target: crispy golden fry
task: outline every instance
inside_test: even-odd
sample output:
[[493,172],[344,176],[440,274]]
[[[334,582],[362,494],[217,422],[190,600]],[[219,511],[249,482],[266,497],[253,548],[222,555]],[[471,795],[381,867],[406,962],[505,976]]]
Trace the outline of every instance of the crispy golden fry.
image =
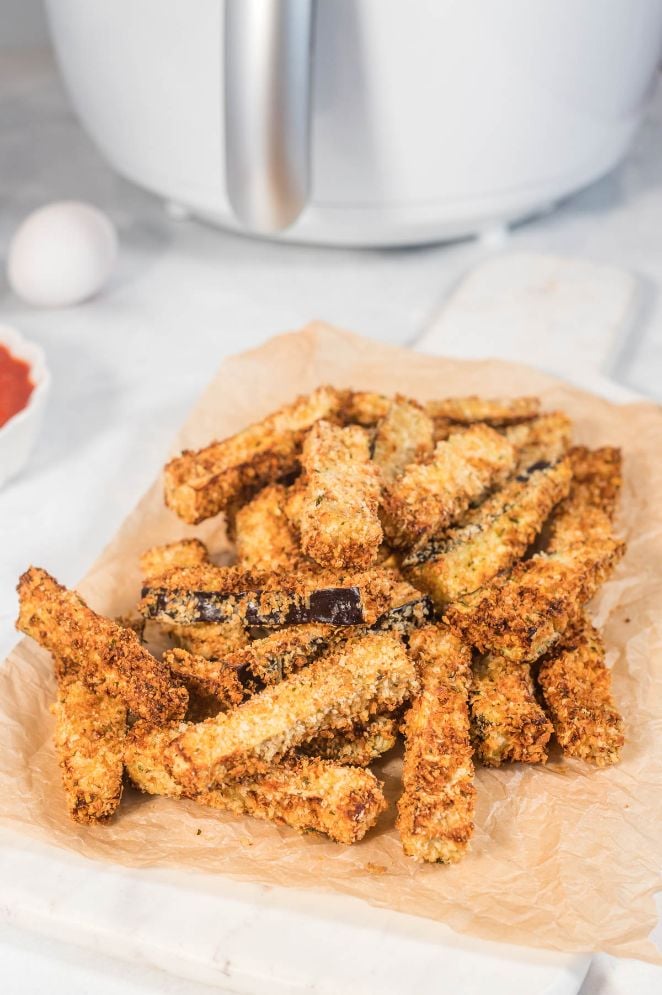
[[239,616],[220,623],[198,623],[187,625],[170,625],[166,627],[174,643],[177,647],[210,660],[222,658],[241,649],[249,644],[250,640],[242,620]]
[[507,427],[504,433],[517,452],[517,468],[520,473],[540,461],[554,463],[563,458],[570,447],[572,428],[571,420],[563,412],[555,411],[540,416],[530,421]]
[[301,460],[304,471],[304,489],[300,511],[301,549],[323,567],[363,569],[375,562],[383,536],[378,514],[380,483],[378,470],[370,460],[368,439],[364,431],[356,426],[340,428],[321,420],[311,429],[304,443]]
[[549,553],[542,553],[517,564],[509,576],[501,575],[479,590],[453,603],[446,608],[444,619],[454,630],[482,652],[498,653],[514,661],[534,661],[558,641],[566,630],[576,622],[583,607],[600,587],[624,552],[624,544],[612,536],[609,520],[596,509],[596,516],[601,516],[604,527],[586,521],[586,531],[561,545],[561,532],[557,533],[558,548]]
[[225,661],[217,660],[209,660],[201,656],[190,653],[182,649],[173,649],[165,652],[163,658],[164,663],[175,677],[180,680],[189,691],[200,698],[213,700],[218,709],[227,710],[240,704],[244,697],[244,692],[239,676],[238,668]]
[[[301,831],[319,831],[337,842],[350,844],[359,841],[375,823],[379,815],[386,807],[381,785],[371,772],[316,759],[290,757],[252,778],[223,785],[198,795],[195,800],[205,805],[239,815],[247,814]],[[178,734],[178,729],[150,730],[149,737],[139,728],[134,731],[127,748],[127,768],[134,785],[145,792],[181,797],[182,789],[163,766],[163,753]],[[149,742],[151,748],[144,750],[145,742]]]
[[571,500],[598,508],[613,521],[618,503],[622,484],[622,461],[620,449],[610,447],[604,447],[594,450],[581,446],[571,448],[569,454],[573,475]]
[[[325,729],[347,728],[358,722],[368,723],[371,715],[396,709],[416,688],[416,675],[399,639],[389,633],[372,633],[349,639],[346,643],[279,684],[266,689],[232,711],[200,724],[185,726],[180,734],[167,748],[164,755],[165,766],[190,796],[221,783],[260,772],[294,748]],[[151,749],[148,740],[143,749]]]
[[[508,399],[487,399],[473,395],[465,397],[446,398],[427,402],[424,406],[429,416],[436,421],[467,425],[484,422],[492,426],[505,426],[529,420],[537,416],[539,409],[539,399],[534,397],[524,397]],[[362,391],[352,391],[345,401],[341,413],[344,421],[350,423],[355,422],[367,427],[373,426],[387,414],[391,401],[390,397],[377,393]]]
[[301,554],[296,537],[284,510],[288,490],[282,484],[274,484],[265,488],[237,512],[235,524],[235,539],[239,566],[245,569],[262,573],[271,572],[276,573],[293,569],[301,558]]
[[454,423],[468,425],[483,422],[495,427],[510,425],[535,419],[539,412],[540,402],[538,397],[518,397],[510,399],[489,399],[473,395],[464,397],[448,398],[426,402],[426,409],[431,418],[447,420]]
[[387,413],[392,400],[387,395],[365,391],[349,391],[344,398],[341,414],[342,421],[347,424],[356,423],[365,427],[374,427]]
[[168,463],[165,469],[165,502],[184,521],[195,524],[222,511],[235,500],[297,469],[302,441],[307,430],[321,418],[334,418],[338,413],[344,397],[332,387],[321,387],[226,440],[214,443],[198,451],[186,451]]
[[[160,622],[161,628],[169,634],[177,647],[209,659],[221,657],[246,645],[250,640],[240,617],[236,617],[222,623],[208,623],[202,622],[190,625],[179,625]],[[154,547],[146,551],[140,559],[141,570],[146,582],[151,582],[177,568],[192,568],[212,565],[206,546],[199,539],[184,539],[170,544]],[[144,627],[145,618],[141,620]]]
[[314,622],[327,622],[331,624],[359,624],[365,622],[364,597],[366,607],[371,603],[368,586],[372,581],[372,573],[345,575],[301,570],[299,574],[251,574],[237,567],[216,567],[212,565],[195,568],[176,568],[156,579],[156,586],[145,586],[138,608],[145,617],[168,623],[173,622],[186,626],[200,622],[225,622],[238,617],[247,625],[276,626]]
[[434,425],[431,419],[420,405],[397,394],[389,407],[387,414],[378,424],[373,447],[373,461],[379,466],[384,484],[391,484],[408,465],[430,455],[434,447]]
[[108,820],[118,808],[122,794],[123,776],[123,754],[126,731],[127,710],[123,702],[103,692],[91,689],[83,681],[75,679],[60,679],[58,687],[57,699],[52,709],[55,719],[55,747],[58,755],[69,814],[79,824],[92,824]]
[[140,558],[141,575],[146,579],[158,577],[175,567],[193,567],[210,562],[209,553],[206,546],[199,539],[192,538],[152,547],[145,551]]
[[187,691],[171,682],[166,666],[150,655],[141,644],[135,633],[93,612],[77,594],[62,587],[46,571],[32,567],[19,578],[19,615],[16,626],[62,660],[71,661],[89,684],[98,684],[111,696],[119,698],[137,715],[157,724],[181,718],[186,710],[188,699]]
[[403,567],[409,578],[417,587],[428,593],[439,608],[481,587],[520,558],[539,532],[553,507],[568,494],[571,476],[569,461],[563,460],[554,465],[538,464],[530,471],[519,475],[465,517],[462,525],[448,531],[404,560]]
[[566,755],[580,758],[599,767],[607,766],[618,762],[620,750],[624,743],[623,721],[614,703],[611,690],[611,675],[604,662],[605,650],[601,637],[589,621],[585,618],[576,629],[542,659],[538,673],[538,679],[557,739]]
[[246,667],[252,675],[266,684],[277,684],[322,654],[328,647],[336,630],[331,625],[313,624],[291,626],[275,632],[261,639],[255,640],[243,649],[229,656],[226,661],[234,668]]
[[504,480],[513,469],[515,462],[514,449],[502,435],[485,425],[477,425],[453,435],[445,442],[438,443],[432,456],[428,461],[410,465],[402,475],[384,491],[382,507],[382,519],[385,533],[390,543],[397,548],[410,548],[425,541],[453,523],[470,505]]
[[357,726],[346,732],[329,731],[320,734],[299,748],[300,753],[341,764],[364,767],[394,747],[397,741],[398,727],[398,719],[391,715],[379,715],[366,724]]
[[489,655],[478,660],[475,666],[470,696],[471,734],[476,753],[482,763],[489,766],[498,766],[507,761],[530,763],[545,763],[547,758],[547,745],[552,733],[552,727],[536,699],[530,667],[526,664],[511,661],[502,656]]
[[404,722],[405,752],[403,767],[403,793],[398,803],[397,824],[405,853],[421,861],[453,863],[462,858],[472,834],[475,803],[474,772],[469,734],[469,720],[467,702],[470,679],[471,654],[469,649],[442,626],[430,626],[413,632],[410,642],[410,654],[416,663],[421,676],[421,690],[408,711]]

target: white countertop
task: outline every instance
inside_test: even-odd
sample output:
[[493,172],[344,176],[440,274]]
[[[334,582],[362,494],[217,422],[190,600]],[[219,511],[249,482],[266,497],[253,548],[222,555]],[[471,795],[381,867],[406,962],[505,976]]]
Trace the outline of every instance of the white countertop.
[[[223,356],[318,317],[392,343],[410,344],[421,334],[458,278],[490,250],[472,240],[451,246],[366,252],[298,247],[248,240],[189,222],[171,221],[158,200],[117,178],[101,160],[75,122],[46,54],[0,56],[0,260],[5,256],[10,233],[27,211],[58,198],[89,199],[108,211],[118,225],[121,242],[120,265],[105,295],[75,310],[37,311],[19,303],[0,276],[1,321],[14,325],[45,348],[54,381],[45,429],[28,471],[0,494],[0,659],[13,643],[14,587],[18,574],[32,561],[43,565],[70,584],[82,575],[156,473],[178,425]],[[662,309],[658,289],[662,283],[662,93],[660,88],[629,161],[612,175],[567,202],[554,213],[517,229],[510,237],[512,247],[573,255],[624,268],[640,277],[640,314],[617,357],[595,356],[595,367],[623,384],[662,401]],[[210,989],[103,958],[8,927],[0,927],[0,953],[4,989],[8,995],[110,993],[201,993]],[[581,995],[646,995],[662,988],[661,974],[648,966],[597,958]],[[572,375],[573,341],[558,349]],[[484,355],[499,355],[503,343],[485,340]],[[525,360],[536,362],[534,342]]]

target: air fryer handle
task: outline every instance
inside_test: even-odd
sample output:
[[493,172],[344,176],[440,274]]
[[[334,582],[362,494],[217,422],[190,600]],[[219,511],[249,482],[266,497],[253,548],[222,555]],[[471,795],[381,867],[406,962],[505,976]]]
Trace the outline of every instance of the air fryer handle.
[[309,129],[311,94],[311,53],[316,0],[225,0],[225,148],[227,191],[232,210],[242,226],[256,233],[275,233],[292,224],[305,206],[309,191]]

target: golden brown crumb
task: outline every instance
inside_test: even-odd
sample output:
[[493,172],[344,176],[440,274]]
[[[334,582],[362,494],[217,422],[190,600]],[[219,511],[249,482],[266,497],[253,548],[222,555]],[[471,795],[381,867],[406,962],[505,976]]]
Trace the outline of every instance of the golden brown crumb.
[[391,715],[379,715],[366,724],[354,726],[346,732],[328,731],[321,733],[300,747],[299,752],[305,755],[333,761],[340,764],[364,767],[394,747],[397,741],[398,727],[398,719]]
[[235,524],[235,539],[239,566],[245,569],[262,573],[271,572],[275,573],[293,569],[301,558],[301,554],[296,537],[284,510],[288,490],[282,484],[274,484],[265,488],[237,512]]
[[19,613],[17,627],[62,660],[73,662],[88,683],[101,685],[109,695],[120,698],[136,715],[157,723],[178,719],[184,715],[188,700],[187,691],[171,681],[166,667],[151,655],[141,644],[135,633],[92,611],[77,594],[62,587],[44,570],[32,567],[19,578]]
[[[195,800],[210,807],[240,815],[246,814],[303,831],[318,831],[341,843],[351,844],[359,841],[374,824],[386,805],[380,783],[371,772],[326,761],[301,757],[291,757],[253,777],[223,785],[198,795]],[[181,787],[172,779],[163,765],[163,755],[178,732],[177,728],[154,730],[146,738],[144,730],[136,729],[127,748],[127,768],[132,781],[140,789],[149,793],[181,797]],[[150,743],[150,750],[144,750],[145,741]]]
[[545,763],[547,758],[547,745],[552,733],[552,727],[535,697],[534,686],[529,666],[490,654],[476,662],[470,697],[471,725],[472,740],[478,757],[482,763],[491,766],[498,766],[507,761],[530,763]]
[[312,623],[312,624],[290,626],[253,641],[249,645],[226,658],[228,663],[235,668],[246,667],[252,675],[268,685],[278,683],[308,664],[328,648],[336,630],[330,625]]
[[431,419],[420,405],[397,394],[389,407],[386,415],[378,424],[373,447],[373,460],[379,466],[384,484],[392,483],[408,465],[430,455],[434,447],[434,425]]
[[518,472],[524,471],[539,461],[554,463],[565,456],[570,446],[572,430],[572,424],[565,412],[555,411],[540,416],[531,421],[507,427],[504,434],[516,450],[518,465]]
[[397,548],[410,548],[423,542],[450,525],[473,503],[486,494],[488,490],[503,482],[514,467],[515,454],[512,446],[502,435],[485,425],[477,425],[453,435],[447,441],[438,443],[430,460],[409,466],[401,476],[385,490],[382,505],[382,519],[387,540]]
[[297,469],[300,450],[305,433],[318,419],[335,417],[344,397],[332,387],[320,387],[308,395],[301,396],[294,402],[224,441],[214,443],[198,451],[185,451],[165,466],[165,503],[184,521],[195,524],[222,511],[239,498]]
[[343,645],[282,682],[259,693],[232,711],[200,724],[186,726],[164,753],[165,765],[188,794],[194,794],[220,783],[257,773],[324,729],[347,728],[357,722],[367,722],[373,714],[396,709],[411,693],[415,686],[416,675],[399,639],[389,633],[372,633],[348,639]]
[[456,423],[469,425],[480,422],[484,422],[492,426],[504,426],[530,420],[538,415],[540,402],[538,397],[519,397],[508,399],[490,399],[472,395],[464,397],[448,398],[427,402],[426,410],[433,419],[443,419]]
[[190,653],[182,649],[173,649],[165,652],[163,658],[164,663],[175,677],[180,680],[189,691],[200,697],[213,699],[220,709],[227,710],[241,703],[244,697],[244,691],[236,668],[222,660],[209,660],[201,656]]
[[152,547],[145,551],[140,558],[140,565],[142,576],[147,579],[155,578],[175,567],[191,567],[210,562],[209,553],[206,546],[200,540],[192,538]]
[[614,703],[611,690],[611,675],[604,662],[605,650],[601,637],[588,620],[584,619],[582,623],[541,661],[538,678],[557,738],[565,754],[582,759],[599,767],[607,766],[618,762],[620,750],[624,743],[622,719]]
[[198,623],[187,625],[169,625],[165,626],[176,646],[207,659],[219,659],[237,651],[249,644],[249,637],[241,617],[237,616],[221,623]]
[[484,587],[446,607],[444,618],[453,629],[483,653],[494,652],[519,662],[534,661],[558,641],[568,627],[575,623],[584,605],[596,592],[623,554],[624,544],[612,536],[608,529],[584,536],[565,548],[537,555],[516,565],[510,575],[497,577]]
[[468,648],[442,626],[429,626],[413,633],[410,642],[410,653],[421,674],[421,689],[407,713],[404,725],[405,751],[403,766],[403,793],[398,803],[397,824],[405,853],[421,861],[454,863],[464,855],[472,834],[475,803],[474,773],[470,741],[467,699],[470,681],[471,654]]
[[123,753],[126,730],[127,711],[123,702],[100,691],[90,689],[81,679],[60,680],[56,701],[52,709],[55,719],[55,747],[58,755],[69,814],[78,823],[91,824],[108,820],[118,808],[122,793],[123,769]]
[[543,465],[510,481],[490,498],[464,518],[462,525],[448,531],[426,547],[414,552],[403,564],[409,579],[418,587],[429,594],[438,607],[443,608],[447,604],[481,587],[520,558],[539,532],[553,507],[568,494],[571,476],[569,461],[563,460],[553,466]]
[[573,476],[571,498],[597,508],[604,512],[610,519],[614,519],[622,485],[622,461],[620,449],[610,447],[604,447],[594,450],[581,446],[574,446],[569,453]]
[[339,428],[321,420],[311,429],[304,443],[301,460],[304,471],[304,487],[300,511],[301,547],[304,553],[324,567],[363,569],[375,562],[382,539],[382,530],[378,515],[380,482],[378,470],[371,461],[367,436],[360,427]]

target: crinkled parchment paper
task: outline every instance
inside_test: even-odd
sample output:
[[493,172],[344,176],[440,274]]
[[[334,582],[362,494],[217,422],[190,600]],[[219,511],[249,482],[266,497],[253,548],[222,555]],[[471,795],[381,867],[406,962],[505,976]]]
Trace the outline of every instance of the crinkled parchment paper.
[[[70,822],[65,812],[52,744],[49,705],[55,692],[49,656],[30,640],[23,641],[0,670],[0,823],[82,854],[135,866],[158,864],[216,872],[246,880],[348,893],[372,904],[440,920],[456,929],[487,938],[569,951],[594,950],[661,961],[660,955],[647,938],[656,921],[654,900],[662,865],[662,754],[659,738],[662,711],[662,411],[651,404],[616,406],[532,370],[503,362],[463,362],[432,358],[385,346],[318,324],[296,334],[278,337],[257,350],[227,360],[184,427],[175,447],[196,447],[229,434],[320,383],[404,393],[422,399],[475,392],[490,395],[540,394],[546,409],[561,406],[575,419],[577,442],[621,445],[625,455],[625,484],[621,528],[629,543],[626,557],[591,609],[605,634],[616,695],[626,721],[627,741],[619,767],[598,771],[554,755],[546,767],[515,766],[477,772],[476,831],[468,857],[455,867],[422,866],[404,857],[394,827],[394,806],[362,843],[349,848],[254,820],[226,816],[187,802],[142,796],[128,789],[118,815],[108,827],[83,828]],[[227,548],[221,519],[187,528],[164,508],[158,479],[80,586],[94,608],[112,616],[133,607],[139,592],[138,554],[147,546],[186,535],[201,535],[219,555]],[[397,797],[399,760],[390,758],[382,771],[391,797]]]

